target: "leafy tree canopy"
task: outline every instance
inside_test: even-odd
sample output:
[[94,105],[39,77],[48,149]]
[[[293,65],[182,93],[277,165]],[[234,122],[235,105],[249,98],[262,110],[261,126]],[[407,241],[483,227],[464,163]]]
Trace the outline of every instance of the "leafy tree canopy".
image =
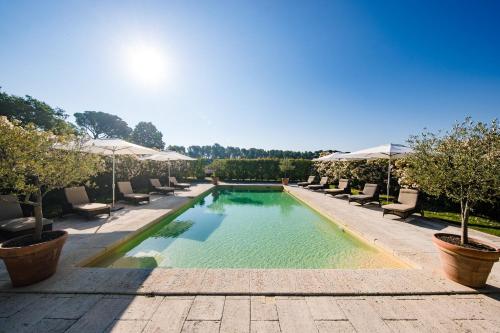
[[57,108],[53,108],[47,104],[32,97],[27,95],[24,97],[10,95],[4,92],[0,92],[0,116],[4,116],[11,121],[18,121],[23,127],[31,123],[39,129],[44,130],[49,130],[57,134],[74,132],[75,130],[74,126],[70,123],[66,121],[67,115],[64,110]]
[[[73,135],[55,135],[49,131],[41,131],[32,124],[22,127],[18,121],[11,122],[5,117],[0,117],[0,168],[0,188],[16,195],[24,195],[26,199],[25,203],[35,206],[36,228],[35,239],[40,240],[42,229],[42,197],[51,190],[62,188],[71,184],[81,182],[102,171],[102,159],[97,155],[80,153],[79,139]],[[67,146],[68,142],[72,142],[71,149],[55,149],[54,146],[61,145]]]
[[135,127],[132,133],[131,138],[134,143],[147,147],[152,148],[163,149],[165,145],[162,139],[163,135],[151,122],[139,122]]
[[411,138],[410,143],[415,152],[406,159],[407,167],[403,173],[403,182],[411,184],[415,184],[429,194],[438,196],[443,195],[461,204],[462,232],[462,243],[468,243],[467,225],[470,209],[479,202],[493,202],[499,198],[500,192],[500,133],[496,119],[490,124],[473,121],[468,118],[461,123],[457,124],[448,132],[443,135],[427,132]]
[[93,139],[106,138],[119,138],[124,139],[128,138],[132,131],[128,124],[118,116],[99,111],[85,111],[82,113],[74,113],[77,125],[91,135]]

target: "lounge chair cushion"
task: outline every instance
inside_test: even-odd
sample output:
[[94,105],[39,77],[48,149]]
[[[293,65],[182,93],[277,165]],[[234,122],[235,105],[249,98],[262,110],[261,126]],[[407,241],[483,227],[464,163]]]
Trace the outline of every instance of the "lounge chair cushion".
[[23,213],[22,209],[15,196],[11,195],[0,195],[0,220],[5,220],[23,217]]
[[[0,222],[0,229],[4,231],[11,232],[17,232],[25,230],[34,229],[35,227],[35,217],[20,217],[22,218],[17,218],[1,221]],[[42,221],[44,225],[52,224],[52,220],[47,219],[43,218]]]
[[315,179],[315,176],[309,176],[307,181],[303,182],[298,182],[297,185],[302,186],[304,186],[309,185],[313,183]]
[[67,200],[69,204],[73,206],[77,205],[86,204],[90,202],[84,186],[78,186],[80,187],[75,187],[65,188],[64,191]]
[[410,189],[400,189],[398,200],[399,203],[411,206],[414,208],[416,207],[418,198],[418,190]]
[[131,193],[129,194],[124,194],[124,197],[129,198],[135,199],[139,199],[143,198],[145,199],[151,197],[147,194],[139,194]]
[[155,187],[156,190],[165,191],[173,191],[171,192],[175,191],[175,188],[166,186],[158,186],[160,187]]
[[345,190],[340,188],[337,188],[333,189],[325,189],[325,193],[330,194],[340,194],[345,192]]
[[345,179],[340,179],[339,182],[338,189],[344,190],[349,187],[349,180]]
[[191,185],[192,184],[186,183],[178,183],[176,179],[176,177],[169,177],[170,183],[171,183],[175,186],[180,187],[190,187]]
[[151,185],[155,188],[159,188],[163,186],[161,184],[159,180],[160,179],[150,179],[150,181]]
[[351,195],[350,198],[355,200],[356,199],[360,199],[360,200],[373,198],[373,195],[357,194],[359,195]]
[[86,211],[95,211],[104,209],[109,207],[109,205],[100,203],[88,203],[86,204],[72,205],[73,209],[77,210]]
[[126,182],[117,182],[118,188],[120,192],[124,195],[129,194],[133,194],[133,190],[130,182],[124,181]]
[[387,205],[383,205],[382,208],[386,210],[397,211],[401,212],[405,212],[410,211],[415,209],[415,206],[404,204],[389,204]]
[[309,185],[308,184],[307,189],[321,189],[325,187],[325,185]]

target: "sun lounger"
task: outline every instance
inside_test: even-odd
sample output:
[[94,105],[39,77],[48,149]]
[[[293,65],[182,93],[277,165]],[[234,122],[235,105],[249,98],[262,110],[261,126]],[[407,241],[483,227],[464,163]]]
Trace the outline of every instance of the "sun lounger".
[[420,211],[423,217],[423,212],[418,206],[418,197],[419,193],[418,190],[412,189],[400,189],[400,190],[397,202],[390,204],[382,206],[383,210],[383,215],[387,214],[391,214],[399,216],[405,219],[413,213],[417,211]]
[[72,187],[64,189],[65,196],[67,201],[71,207],[71,209],[77,213],[82,215],[88,218],[98,215],[103,214],[107,214],[110,216],[111,212],[111,208],[109,205],[101,203],[91,203],[88,196],[84,186],[80,186],[78,187]]
[[375,202],[380,205],[379,198],[379,186],[376,184],[374,184],[366,183],[363,190],[360,194],[356,195],[350,195],[348,200],[350,204],[351,200],[352,201],[356,202],[362,205],[367,204],[365,203]]
[[150,179],[150,183],[153,189],[158,192],[165,194],[169,194],[170,193],[174,194],[174,192],[175,188],[166,186],[162,186],[159,180],[160,179]]
[[312,185],[314,183],[315,177],[316,176],[309,176],[307,181],[303,182],[298,182],[297,185],[303,187],[307,187],[305,186]]
[[324,192],[325,194],[329,194],[333,196],[343,194],[350,194],[350,181],[347,179],[340,179],[339,182],[338,188],[332,189],[325,189]]
[[[3,238],[7,239],[19,236],[30,234],[34,232],[35,224],[35,217],[24,217],[22,209],[16,197],[12,195],[0,195],[0,233]],[[48,231],[52,230],[52,220],[44,218],[42,221],[43,225],[43,231]]]
[[308,185],[306,188],[312,190],[316,191],[319,190],[324,189],[327,185],[328,181],[328,177],[322,177],[319,184]]
[[174,188],[178,188],[185,189],[190,187],[191,185],[188,183],[178,183],[176,179],[176,177],[171,176],[169,178],[171,185],[173,185]]
[[125,200],[131,201],[137,203],[141,202],[146,201],[150,202],[150,196],[151,195],[147,194],[134,193],[130,182],[129,181],[126,181],[122,182],[117,182],[119,192]]

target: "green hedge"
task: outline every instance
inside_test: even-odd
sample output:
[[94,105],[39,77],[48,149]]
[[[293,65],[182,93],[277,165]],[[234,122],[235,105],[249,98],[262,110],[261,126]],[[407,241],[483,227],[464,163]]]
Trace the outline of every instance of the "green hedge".
[[[284,176],[279,167],[280,159],[217,159],[208,167],[214,171],[216,176],[223,180],[241,180],[272,181],[278,180]],[[289,174],[289,178],[293,181],[306,179],[314,171],[312,161],[303,159],[290,159],[295,167]]]

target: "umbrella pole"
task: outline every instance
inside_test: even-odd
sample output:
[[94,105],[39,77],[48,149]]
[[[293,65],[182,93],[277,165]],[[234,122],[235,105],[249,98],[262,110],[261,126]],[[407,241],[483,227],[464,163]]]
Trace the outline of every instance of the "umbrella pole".
[[170,188],[170,163],[171,163],[169,159],[168,164],[168,185]]
[[115,153],[113,150],[112,159],[112,208],[114,208],[115,204]]
[[388,170],[387,187],[387,199],[389,202],[389,196],[390,184],[390,180],[391,164],[391,158],[389,154],[388,166]]

